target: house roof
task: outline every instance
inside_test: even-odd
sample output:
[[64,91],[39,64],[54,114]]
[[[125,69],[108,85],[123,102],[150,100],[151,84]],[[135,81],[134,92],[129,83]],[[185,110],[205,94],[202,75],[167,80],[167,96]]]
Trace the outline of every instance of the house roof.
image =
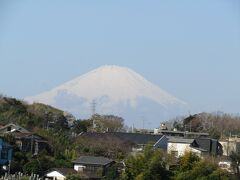
[[174,143],[178,143],[191,144],[194,140],[195,139],[191,139],[176,137],[166,137],[168,138],[168,142]]
[[81,156],[80,158],[74,161],[73,162],[73,163],[78,164],[89,164],[94,165],[92,164],[97,165],[102,165],[104,166],[109,164],[115,161],[111,160],[113,159],[109,159],[104,157],[98,156],[99,157],[95,156]]
[[111,134],[122,139],[124,139],[128,141],[132,142],[136,144],[142,144],[140,145],[151,143],[155,143],[161,138],[162,138],[163,135],[148,134],[132,133],[115,132],[111,132],[113,133],[108,133],[106,134]]
[[70,174],[76,174],[77,172],[77,171],[71,168],[53,168],[49,170],[45,173],[45,175],[51,172],[56,171],[63,175],[64,176],[66,176]]
[[197,138],[191,143],[191,147],[194,148],[198,148],[199,150],[202,149],[202,151],[205,151],[210,153],[217,154],[219,150],[219,146],[221,146],[219,142],[217,141],[219,140],[208,138]]
[[12,132],[19,131],[17,132],[26,133],[31,133],[29,131],[22,127],[16,124],[10,123],[0,128],[0,131],[6,128],[13,126],[15,130],[16,131],[10,131]]

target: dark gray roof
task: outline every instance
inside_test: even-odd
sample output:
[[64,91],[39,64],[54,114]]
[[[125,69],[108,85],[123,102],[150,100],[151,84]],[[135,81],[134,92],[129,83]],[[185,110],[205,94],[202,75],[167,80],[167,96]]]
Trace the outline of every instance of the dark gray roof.
[[212,154],[219,154],[221,149],[221,144],[217,141],[219,140],[208,138],[197,138],[191,143],[191,147],[195,148],[202,149]]
[[15,131],[17,131],[23,133],[31,133],[29,131],[22,127],[16,124],[10,123],[0,128],[0,131],[9,127],[14,127]]
[[168,142],[175,143],[180,143],[191,144],[194,140],[195,139],[191,139],[176,137],[166,137],[168,138]]
[[136,144],[142,145],[146,144],[151,143],[155,144],[160,138],[162,138],[163,135],[146,134],[134,133],[130,133],[116,132],[112,132],[114,133],[109,133],[107,134],[111,134],[122,139],[124,139],[128,141],[132,142]]
[[93,156],[81,156],[80,158],[74,161],[73,162],[73,163],[78,164],[83,164],[98,165],[102,165],[104,166],[113,162],[115,162],[111,159],[110,159],[103,157],[99,156],[101,157]]

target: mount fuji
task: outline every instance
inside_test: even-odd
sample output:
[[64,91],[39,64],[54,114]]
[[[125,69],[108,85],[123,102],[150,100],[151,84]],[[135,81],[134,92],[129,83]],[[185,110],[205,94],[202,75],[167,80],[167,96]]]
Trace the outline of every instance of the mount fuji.
[[162,121],[187,113],[188,104],[171,95],[150,82],[140,75],[129,68],[116,66],[102,66],[85,74],[67,82],[48,91],[35,96],[24,98],[29,102],[38,102],[51,105],[69,112],[78,117],[79,118],[89,118],[91,115],[91,106],[92,102],[95,102],[96,113],[103,114],[111,114],[120,116],[125,119],[125,123],[129,126],[141,127],[144,126],[148,128],[153,127],[158,127]]

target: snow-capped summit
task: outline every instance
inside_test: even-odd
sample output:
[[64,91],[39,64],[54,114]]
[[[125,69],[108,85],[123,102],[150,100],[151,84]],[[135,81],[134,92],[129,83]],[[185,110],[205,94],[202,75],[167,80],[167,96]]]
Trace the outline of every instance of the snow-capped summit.
[[[107,65],[98,68],[61,85],[51,90],[35,96],[26,98],[27,101],[32,102],[39,102],[52,105],[70,112],[83,118],[89,116],[90,116],[90,103],[94,100],[96,104],[97,113],[104,114],[113,114],[121,116],[126,119],[126,124],[128,124],[129,118],[134,118],[129,121],[137,121],[141,115],[145,117],[149,116],[149,112],[154,118],[154,113],[149,111],[151,111],[155,109],[167,118],[166,114],[172,113],[173,116],[177,113],[173,113],[172,109],[183,109],[186,105],[186,103],[171,95],[145,79],[140,75],[129,68],[112,65]],[[158,112],[153,120],[148,119],[147,121],[156,121],[156,118],[160,118]],[[164,119],[159,119],[159,122]],[[128,119],[129,113],[131,115]]]

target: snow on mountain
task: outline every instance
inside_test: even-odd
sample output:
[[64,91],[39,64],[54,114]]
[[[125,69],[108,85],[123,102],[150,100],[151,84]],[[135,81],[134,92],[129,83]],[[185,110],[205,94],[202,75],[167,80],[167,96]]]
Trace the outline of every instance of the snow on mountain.
[[[97,113],[104,114],[115,114],[123,117],[128,125],[134,124],[138,127],[140,123],[138,119],[148,118],[147,120],[151,125],[148,126],[156,126],[163,120],[167,120],[164,118],[170,118],[177,115],[186,109],[187,104],[184,102],[171,95],[145,79],[140,75],[128,68],[116,66],[103,66],[98,68],[61,85],[51,90],[32,97],[27,97],[26,100],[30,102],[40,102],[61,108],[74,114],[82,118],[86,118],[90,116],[91,112],[90,104],[95,99],[96,105]],[[148,117],[154,118],[153,120],[146,117]]]

